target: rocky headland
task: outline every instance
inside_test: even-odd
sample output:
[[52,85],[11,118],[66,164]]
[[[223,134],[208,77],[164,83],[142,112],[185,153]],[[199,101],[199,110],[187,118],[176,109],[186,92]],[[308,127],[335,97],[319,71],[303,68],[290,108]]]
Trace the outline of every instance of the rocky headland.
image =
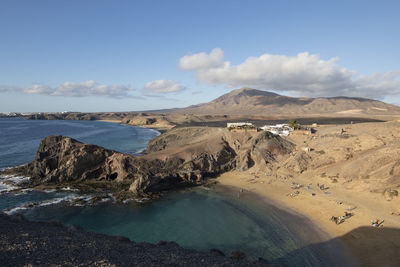
[[255,166],[272,170],[278,162],[286,159],[294,149],[294,145],[278,136],[266,132],[245,134],[230,132],[226,129],[205,127],[190,127],[173,129],[152,140],[148,145],[145,156],[135,156],[106,149],[95,145],[85,144],[71,138],[63,136],[50,136],[43,139],[40,144],[35,158],[32,163],[3,171],[3,174],[16,174],[31,177],[28,187],[42,188],[68,186],[84,191],[103,192],[111,192],[121,199],[132,197],[149,196],[167,190],[188,186],[198,185],[207,182],[207,178],[214,177],[225,172],[235,170],[246,170]]
[[175,127],[150,141],[144,156],[136,156],[106,149],[95,145],[85,144],[66,136],[50,136],[43,139],[40,144],[34,161],[26,165],[4,170],[2,174],[14,174],[31,177],[28,187],[43,188],[69,186],[83,191],[113,193],[121,200],[133,197],[152,197],[163,191],[208,183],[210,178],[232,171],[245,171],[249,170],[280,179],[318,177],[323,184],[342,184],[346,188],[381,194],[387,199],[397,199],[399,182],[398,144],[397,135],[398,122],[358,124],[343,128],[339,126],[319,127],[316,134],[307,135],[295,133],[286,139],[267,132],[230,132],[226,128],[208,127]]

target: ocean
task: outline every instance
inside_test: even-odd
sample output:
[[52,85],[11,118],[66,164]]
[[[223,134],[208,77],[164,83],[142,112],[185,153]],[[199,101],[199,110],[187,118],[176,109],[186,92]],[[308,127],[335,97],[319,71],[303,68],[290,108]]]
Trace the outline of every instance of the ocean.
[[[311,240],[318,240],[317,236],[322,234],[306,219],[279,209],[261,199],[245,193],[238,199],[235,189],[218,186],[211,188],[200,187],[170,192],[156,200],[138,200],[125,203],[106,202],[95,205],[82,206],[68,201],[79,198],[90,198],[90,195],[83,195],[68,188],[58,191],[28,191],[15,193],[7,192],[7,186],[0,184],[0,210],[10,213],[23,213],[29,220],[42,221],[59,221],[67,225],[79,226],[86,230],[112,235],[120,235],[125,236],[136,242],[148,242],[157,243],[161,240],[174,241],[184,247],[205,251],[215,248],[227,254],[235,250],[243,251],[250,257],[263,257],[275,265],[294,266],[328,266],[342,257],[336,243],[326,243],[319,246],[311,244]],[[0,119],[0,168],[10,167],[27,163],[33,160],[40,141],[44,136],[59,134],[69,136],[83,142],[94,144],[126,153],[138,155],[144,150],[148,142],[160,133],[150,129],[96,121],[46,121],[15,119]],[[1,177],[0,179],[10,179],[10,177]]]

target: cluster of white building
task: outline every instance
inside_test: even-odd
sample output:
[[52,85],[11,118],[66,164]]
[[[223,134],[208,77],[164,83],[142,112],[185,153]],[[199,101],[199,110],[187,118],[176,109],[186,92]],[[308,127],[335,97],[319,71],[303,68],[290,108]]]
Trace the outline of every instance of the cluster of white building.
[[234,123],[227,123],[227,128],[232,128],[247,127],[253,127],[255,126],[251,123],[243,122],[236,122]]
[[252,123],[242,122],[237,122],[235,123],[227,123],[227,127],[229,130],[238,131],[258,131],[262,130],[263,131],[267,131],[275,135],[284,136],[289,136],[290,134],[294,129],[287,124],[266,125],[262,127],[258,128],[253,125]]
[[236,132],[257,132],[258,130],[256,126],[251,123],[243,122],[238,122],[234,123],[227,123],[227,126],[228,130]]
[[266,125],[262,127],[260,127],[261,130],[270,132],[273,134],[281,136],[289,136],[290,134],[294,129],[287,124],[278,124],[274,125]]

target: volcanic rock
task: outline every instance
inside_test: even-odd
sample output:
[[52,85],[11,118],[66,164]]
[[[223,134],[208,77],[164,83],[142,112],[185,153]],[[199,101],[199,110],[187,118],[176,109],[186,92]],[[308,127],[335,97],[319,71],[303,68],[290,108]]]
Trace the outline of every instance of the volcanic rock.
[[174,242],[162,242],[158,244],[142,243],[136,243],[125,237],[111,236],[83,231],[76,227],[66,227],[59,223],[47,222],[33,222],[26,220],[21,214],[10,216],[0,213],[0,261],[3,266],[270,266],[263,260],[251,261],[234,259],[211,252],[201,252],[183,248]]
[[235,169],[244,170],[255,166],[259,168],[269,168],[280,160],[286,159],[293,149],[294,145],[279,137],[266,132],[256,133],[233,133],[221,128],[201,127],[176,128],[161,135],[150,142],[147,149],[148,154],[141,156],[135,156],[106,149],[95,145],[85,144],[71,138],[62,136],[51,136],[44,138],[41,142],[34,161],[30,164],[5,171],[9,173],[17,173],[31,177],[31,186],[46,185],[75,185],[79,188],[91,188],[97,192],[102,187],[112,191],[128,190],[135,195],[145,195],[184,186],[189,186],[204,183],[207,178]]

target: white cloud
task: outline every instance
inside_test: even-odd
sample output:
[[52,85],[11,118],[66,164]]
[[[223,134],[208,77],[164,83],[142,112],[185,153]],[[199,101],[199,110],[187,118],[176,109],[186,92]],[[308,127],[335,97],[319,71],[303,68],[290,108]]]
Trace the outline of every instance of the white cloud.
[[121,85],[120,84],[106,85],[98,84],[92,80],[88,81],[80,82],[65,82],[59,86],[53,88],[49,86],[45,85],[36,84],[30,87],[24,87],[6,86],[4,85],[0,86],[0,92],[19,92],[29,94],[38,94],[54,96],[82,97],[87,96],[102,96],[118,98],[123,97],[131,97],[130,93],[136,89],[129,86]]
[[400,72],[377,73],[366,76],[362,76],[353,71],[344,68],[337,65],[338,58],[332,58],[328,60],[323,60],[317,55],[310,54],[306,52],[291,57],[283,55],[264,54],[258,57],[249,57],[242,63],[238,65],[233,65],[228,61],[223,61],[223,51],[217,47],[208,54],[204,53],[186,55],[180,59],[180,67],[185,70],[194,70],[200,82],[204,82],[210,84],[224,84],[230,87],[234,87],[247,86],[262,89],[293,93],[298,95],[317,96],[337,96],[341,95],[352,96],[358,96],[378,98],[382,98],[386,95],[396,95],[400,94]]
[[178,92],[184,90],[185,88],[181,85],[175,81],[169,80],[156,80],[154,81],[153,81],[146,83],[144,89],[152,91],[156,93],[167,93]]
[[224,56],[224,52],[219,48],[215,48],[208,54],[204,53],[206,52],[195,54],[190,54],[185,56],[180,59],[179,65],[181,69],[186,70],[196,70],[207,69],[215,67],[219,67],[222,65],[222,61]]

